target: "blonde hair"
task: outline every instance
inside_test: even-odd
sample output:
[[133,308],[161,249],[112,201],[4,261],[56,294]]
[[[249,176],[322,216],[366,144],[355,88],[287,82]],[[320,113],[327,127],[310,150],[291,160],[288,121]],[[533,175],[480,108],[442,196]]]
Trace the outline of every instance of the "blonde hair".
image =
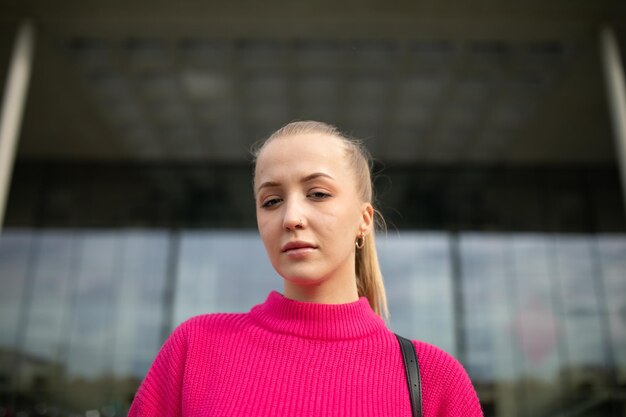
[[[358,192],[362,200],[373,204],[373,191],[371,170],[372,166],[372,161],[369,153],[361,141],[349,137],[344,134],[336,127],[326,123],[315,121],[296,121],[283,126],[266,139],[253,147],[252,152],[255,165],[258,156],[264,146],[270,141],[277,138],[305,134],[320,134],[335,137],[344,144],[348,161],[355,174]],[[367,298],[373,310],[380,316],[386,319],[389,317],[386,294],[375,245],[375,227],[365,238],[364,246],[360,249],[356,249],[355,260],[355,266],[358,294]],[[385,230],[385,222],[380,212],[374,208],[375,224],[378,228]]]

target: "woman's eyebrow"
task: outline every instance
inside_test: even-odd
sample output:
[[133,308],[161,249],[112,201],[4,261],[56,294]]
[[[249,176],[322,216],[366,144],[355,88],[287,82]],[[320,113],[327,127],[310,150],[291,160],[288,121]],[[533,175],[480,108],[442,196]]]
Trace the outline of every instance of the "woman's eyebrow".
[[334,178],[331,176],[322,172],[316,172],[309,175],[308,175],[301,180],[302,183],[307,182],[320,177],[324,177],[330,179],[334,181]]
[[[333,177],[325,173],[321,172],[316,172],[306,176],[301,179],[302,184],[303,183],[322,177],[327,178],[334,181]],[[264,188],[278,187],[281,183],[274,181],[266,181],[259,185],[257,189],[257,193]]]
[[257,194],[261,189],[265,188],[276,187],[280,185],[280,183],[272,181],[266,181],[259,185],[259,186],[257,189]]

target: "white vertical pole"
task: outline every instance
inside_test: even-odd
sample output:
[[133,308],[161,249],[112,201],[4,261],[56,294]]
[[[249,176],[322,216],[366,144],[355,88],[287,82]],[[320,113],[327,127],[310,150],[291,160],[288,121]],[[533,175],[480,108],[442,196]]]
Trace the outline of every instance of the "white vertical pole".
[[617,41],[611,28],[606,26],[601,29],[600,37],[602,58],[607,94],[609,101],[609,107],[613,126],[614,136],[621,176],[622,190],[622,195],[626,210],[626,86],[624,78],[625,70],[622,63],[618,46]]
[[0,115],[0,234],[3,226],[6,206],[13,168],[16,150],[20,132],[24,106],[26,98],[32,65],[35,37],[33,25],[30,21],[23,21],[20,26],[17,34],[11,59],[9,66],[2,105],[2,111]]

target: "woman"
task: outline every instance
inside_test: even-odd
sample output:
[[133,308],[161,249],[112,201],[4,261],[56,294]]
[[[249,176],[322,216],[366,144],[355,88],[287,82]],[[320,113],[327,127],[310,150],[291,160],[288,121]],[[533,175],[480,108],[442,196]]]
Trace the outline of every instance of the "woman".
[[[364,149],[331,126],[317,122],[296,122],[284,126],[265,141],[255,154],[254,191],[258,228],[270,261],[284,281],[284,294],[271,292],[265,302],[254,307],[248,313],[211,314],[195,317],[180,325],[165,343],[138,391],[130,411],[132,416],[411,416],[411,406],[399,343],[380,316],[387,316],[386,298],[375,249],[370,162]],[[481,409],[469,378],[459,363],[440,349],[420,341],[413,341],[420,361],[424,416],[482,416]]]

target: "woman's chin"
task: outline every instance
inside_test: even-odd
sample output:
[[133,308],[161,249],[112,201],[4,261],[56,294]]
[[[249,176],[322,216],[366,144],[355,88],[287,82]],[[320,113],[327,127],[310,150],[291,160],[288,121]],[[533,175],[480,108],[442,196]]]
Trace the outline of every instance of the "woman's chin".
[[281,274],[287,285],[291,285],[305,287],[317,286],[323,283],[324,279],[317,276],[308,275],[304,274],[293,275]]

